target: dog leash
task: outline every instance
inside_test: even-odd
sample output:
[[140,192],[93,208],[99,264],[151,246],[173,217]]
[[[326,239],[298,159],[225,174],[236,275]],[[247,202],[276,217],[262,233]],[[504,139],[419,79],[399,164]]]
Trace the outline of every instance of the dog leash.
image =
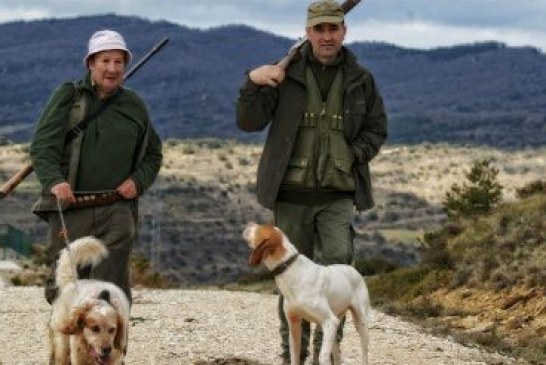
[[57,206],[60,218],[61,226],[61,230],[58,235],[63,238],[69,258],[73,274],[76,279],[75,284],[76,291],[78,291],[78,285],[77,280],[78,276],[74,258],[73,259],[73,254],[70,248],[70,242],[68,236],[68,231],[66,227],[65,221],[60,199],[57,198]]

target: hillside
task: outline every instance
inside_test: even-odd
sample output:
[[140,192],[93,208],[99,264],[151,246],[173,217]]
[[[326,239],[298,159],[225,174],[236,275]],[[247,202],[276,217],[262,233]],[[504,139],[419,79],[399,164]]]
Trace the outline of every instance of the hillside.
[[389,311],[419,319],[442,333],[450,333],[463,343],[475,343],[526,359],[533,364],[546,364],[546,270],[544,264],[546,256],[546,181],[542,185],[534,184],[535,188],[516,201],[501,204],[487,214],[462,215],[451,219],[439,229],[427,233],[422,242],[422,262],[411,268],[398,269],[370,280],[372,297]]
[[[294,41],[244,26],[233,25],[205,30],[192,29],[162,21],[153,22],[139,18],[105,15],[59,20],[49,20],[0,24],[0,72],[3,92],[0,96],[0,143],[4,137],[17,142],[28,141],[40,111],[54,87],[64,80],[80,78],[83,69],[81,62],[89,36],[100,27],[122,31],[137,60],[163,37],[170,37],[170,44],[128,81],[128,85],[138,91],[148,103],[155,125],[164,138],[218,137],[261,142],[263,134],[244,134],[236,129],[234,121],[234,103],[244,72],[250,68],[273,61],[283,55]],[[449,142],[471,144],[483,144],[504,148],[515,148],[544,145],[546,96],[546,56],[533,48],[512,48],[495,42],[435,49],[427,51],[406,49],[386,44],[372,43],[349,43],[350,48],[374,74],[382,91],[391,121],[389,142],[396,143]]]
[[[176,283],[184,285],[221,283],[233,281],[249,270],[247,263],[248,251],[241,238],[242,227],[249,221],[265,222],[271,219],[271,214],[257,204],[255,196],[255,175],[262,146],[215,139],[173,140],[164,143],[164,161],[157,181],[140,202],[140,234],[136,250],[149,258],[153,267]],[[358,234],[355,244],[358,256],[381,265],[410,265],[417,259],[414,247],[415,240],[426,230],[437,228],[445,219],[440,204],[445,193],[453,183],[464,179],[464,173],[475,159],[492,158],[500,169],[499,178],[505,189],[505,199],[513,201],[516,187],[546,176],[545,149],[530,149],[509,152],[485,147],[475,148],[426,144],[414,146],[386,146],[374,161],[371,168],[377,206],[372,210],[354,214],[353,222]],[[31,214],[30,208],[39,191],[34,173],[0,204],[0,223],[9,223],[28,232],[38,244],[44,241],[46,225]],[[27,145],[0,146],[0,181],[6,181],[28,158],[26,152]]]

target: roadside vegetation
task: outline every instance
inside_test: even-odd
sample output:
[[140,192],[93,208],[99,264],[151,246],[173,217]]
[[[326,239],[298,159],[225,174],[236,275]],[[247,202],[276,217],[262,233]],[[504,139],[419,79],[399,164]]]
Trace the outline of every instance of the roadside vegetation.
[[475,163],[467,174],[467,181],[460,185],[454,184],[443,202],[449,218],[442,227],[425,233],[421,241],[420,252],[421,262],[411,267],[399,268],[383,274],[370,277],[368,281],[373,302],[387,312],[404,316],[424,324],[432,330],[444,334],[450,334],[465,344],[477,344],[515,357],[527,359],[531,364],[545,364],[546,357],[546,183],[538,180],[530,183],[517,190],[517,201],[501,203],[500,198],[501,186],[496,179],[498,171],[487,159]]

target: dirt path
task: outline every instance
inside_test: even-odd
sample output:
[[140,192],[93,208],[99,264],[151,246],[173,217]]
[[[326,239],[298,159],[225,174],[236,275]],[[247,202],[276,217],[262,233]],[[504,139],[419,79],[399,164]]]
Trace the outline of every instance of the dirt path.
[[[277,331],[276,295],[236,292],[192,290],[136,290],[133,309],[127,364],[165,365],[186,364],[233,364],[262,365],[279,363],[278,354],[280,350]],[[371,320],[370,365],[519,365],[524,363],[476,349],[464,347],[447,339],[430,336],[411,324],[373,310]],[[48,344],[46,326],[50,309],[42,296],[42,289],[34,287],[0,288],[0,365],[47,364]],[[360,364],[360,352],[356,333],[349,319],[342,345],[343,365]]]

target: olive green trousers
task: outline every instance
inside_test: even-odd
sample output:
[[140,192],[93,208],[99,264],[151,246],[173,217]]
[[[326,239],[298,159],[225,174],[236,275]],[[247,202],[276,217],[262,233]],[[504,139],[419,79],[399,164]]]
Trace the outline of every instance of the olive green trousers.
[[[109,253],[98,265],[92,268],[88,267],[78,268],[78,277],[101,280],[114,283],[124,291],[131,303],[132,299],[130,285],[129,261],[136,234],[136,225],[133,212],[134,206],[134,201],[119,201],[110,205],[66,210],[63,214],[64,221],[68,232],[68,238],[70,242],[85,236],[93,236],[102,240]],[[62,227],[60,216],[57,212],[51,212],[48,217],[49,229],[49,240],[46,249],[46,262],[51,269],[45,285],[45,298],[50,304],[54,301],[58,293],[54,273],[60,250],[67,246],[60,234]]]
[[[353,234],[352,225],[353,201],[351,197],[341,198],[334,196],[322,198],[312,202],[297,203],[282,201],[276,202],[274,209],[275,225],[283,231],[298,250],[302,254],[322,265],[339,264],[350,264],[353,260]],[[280,323],[281,346],[283,358],[289,358],[289,331],[283,308],[283,297],[279,294],[278,312]],[[302,324],[301,358],[305,359],[309,355],[310,329],[310,323],[304,320]],[[314,332],[313,345],[313,352],[319,352],[322,341],[322,331],[318,325]],[[338,329],[337,340],[341,342],[344,320]]]

